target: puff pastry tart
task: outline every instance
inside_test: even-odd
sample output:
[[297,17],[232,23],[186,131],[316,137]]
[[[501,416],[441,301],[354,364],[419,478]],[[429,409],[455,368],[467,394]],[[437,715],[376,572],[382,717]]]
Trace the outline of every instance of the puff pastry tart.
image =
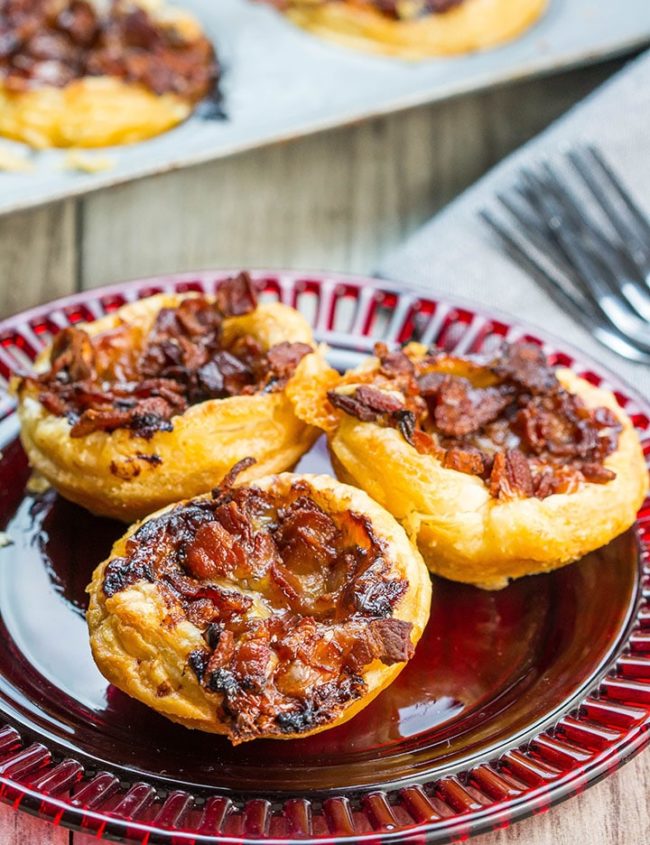
[[248,476],[289,469],[311,445],[318,433],[296,417],[286,387],[300,392],[292,382],[305,358],[315,358],[312,368],[318,373],[327,366],[314,344],[310,327],[297,311],[279,303],[257,304],[254,286],[245,273],[218,286],[215,296],[158,295],[129,304],[95,322],[63,330],[37,362],[36,374],[15,379],[22,441],[32,465],[67,498],[98,514],[131,521],[174,501],[209,490],[222,479],[235,462],[250,455],[258,460]]
[[283,9],[294,22],[318,35],[354,48],[409,59],[424,59],[430,57],[458,54],[489,48],[517,37],[538,19],[546,8],[548,0],[269,0],[275,5]]
[[193,16],[155,0],[0,0],[0,134],[38,147],[92,147],[128,143],[148,138],[168,129],[187,118],[198,102],[215,91],[219,71],[213,48]]
[[431,593],[430,578],[423,561],[393,517],[362,492],[326,476],[284,474],[265,477],[252,484],[231,486],[240,464],[212,494],[169,506],[128,531],[93,575],[87,616],[93,653],[100,670],[110,682],[167,717],[186,726],[225,735],[235,744],[258,738],[292,739],[321,731],[349,720],[395,679],[412,654],[429,616]]
[[319,404],[316,397],[300,406],[301,417],[328,430],[331,453],[339,478],[358,484],[399,519],[419,547],[430,570],[449,578],[492,589],[504,587],[511,578],[544,571],[572,562],[609,541],[632,525],[648,488],[648,477],[639,441],[633,425],[610,392],[596,388],[567,369],[552,369],[537,345],[504,345],[495,355],[458,357],[413,344],[393,353],[379,343],[375,357],[344,376]]

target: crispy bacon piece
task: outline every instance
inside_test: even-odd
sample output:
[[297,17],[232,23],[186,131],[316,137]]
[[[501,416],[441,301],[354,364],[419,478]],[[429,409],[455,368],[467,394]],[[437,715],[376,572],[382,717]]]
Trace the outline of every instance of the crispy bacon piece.
[[554,370],[549,366],[546,358],[541,348],[535,344],[518,343],[520,344],[505,344],[502,348],[501,354],[492,367],[495,374],[503,380],[511,382],[524,389],[534,394],[541,394],[553,391],[559,386]]
[[232,573],[237,566],[238,560],[233,548],[235,541],[233,537],[219,522],[215,521],[203,525],[198,530],[194,544],[188,550],[186,560],[186,566],[191,575],[198,579],[204,579],[224,577]]
[[486,461],[484,456],[479,450],[471,449],[450,448],[444,453],[443,466],[447,468],[473,475],[483,476],[486,468]]
[[379,418],[379,414],[371,408],[366,405],[353,395],[339,393],[339,392],[332,390],[327,393],[328,399],[333,406],[362,421],[372,422]]
[[330,390],[329,401],[337,409],[360,420],[396,428],[419,453],[436,457],[445,467],[484,478],[494,496],[505,499],[516,496],[535,496],[541,499],[558,492],[566,491],[579,482],[606,483],[616,476],[602,464],[617,449],[621,425],[609,408],[588,409],[579,397],[564,390],[537,344],[504,344],[494,357],[457,358],[434,350],[423,358],[411,360],[403,351],[390,352],[384,344],[376,344],[375,353],[380,362],[369,383],[358,387],[350,394]]
[[616,473],[600,464],[596,462],[588,462],[582,464],[580,468],[583,475],[586,481],[594,483],[606,483],[616,478]]
[[70,437],[83,437],[96,431],[111,431],[121,427],[130,427],[132,420],[132,416],[131,411],[108,408],[104,410],[89,408],[83,412],[80,418],[73,425],[70,431]]
[[267,359],[270,367],[276,377],[281,378],[289,378],[294,372],[301,360],[307,355],[313,351],[309,345],[302,343],[295,343],[283,342],[272,347],[267,354]]
[[381,371],[385,375],[389,376],[402,375],[411,375],[416,371],[413,363],[407,355],[401,350],[389,351],[388,347],[382,343],[375,344],[375,355],[379,358]]
[[[411,640],[412,623],[396,619],[380,619],[369,622],[368,631],[366,637],[356,637],[350,651],[349,662],[350,668],[356,672],[360,671],[375,660],[380,660],[386,665],[407,661],[413,656],[414,650]],[[356,632],[351,631],[351,636]]]
[[420,454],[429,454],[438,457],[444,456],[444,451],[437,444],[432,436],[419,428],[415,428],[416,422],[415,415],[411,412],[413,419],[412,425],[413,429],[411,435],[411,440],[402,433],[406,440],[412,444]]
[[534,495],[534,490],[531,472],[527,459],[521,451],[515,449],[497,453],[494,458],[492,470],[489,481],[490,494],[495,498],[506,499],[517,497],[529,497]]
[[[222,632],[217,645],[210,657],[206,666],[207,682],[207,687],[214,691],[223,691],[223,688],[225,679],[222,673],[227,672],[224,668],[231,660],[235,651],[235,637],[232,631],[225,628]],[[236,681],[231,671],[227,673],[230,684],[236,684]]]
[[360,673],[377,659],[387,666],[410,659],[413,653],[411,623],[394,618],[394,609],[408,587],[406,580],[390,577],[383,544],[376,538],[366,517],[352,513],[328,513],[308,495],[310,488],[297,482],[283,500],[253,487],[234,487],[228,479],[213,499],[176,507],[142,525],[128,541],[125,557],[110,562],[102,585],[108,598],[142,580],[159,585],[172,619],[186,618],[202,632],[205,645],[187,654],[188,666],[213,699],[234,743],[262,734],[302,732],[336,718],[346,703],[363,695],[366,688]]
[[62,330],[55,338],[53,342],[50,357],[53,374],[64,373],[67,380],[77,382],[91,378],[94,370],[94,354],[90,338],[84,331],[74,327],[69,327]]
[[444,376],[435,390],[431,387],[426,394],[430,412],[434,420],[436,429],[443,434],[458,438],[475,432],[494,419],[510,404],[511,395],[495,388],[473,388],[468,380],[460,377]]
[[210,601],[213,605],[216,611],[215,616],[221,620],[226,621],[234,617],[238,619],[249,611],[253,603],[252,597],[240,594],[237,590],[226,590],[219,587],[208,585],[203,585],[197,593],[198,598]]
[[42,391],[39,396],[39,400],[45,409],[50,413],[56,416],[65,416],[68,412],[68,408],[63,398],[55,393],[50,391]]
[[[225,317],[232,316],[229,312],[223,310],[217,300],[216,308],[202,297],[186,298],[175,308],[162,310],[157,321],[160,331],[164,334],[166,330],[173,336],[184,335],[191,341],[206,343],[206,335],[211,337],[217,334]],[[222,286],[226,288],[238,284],[238,279],[225,282]],[[161,324],[161,315],[168,320],[169,326],[168,330]],[[254,299],[249,309],[243,313],[248,313],[256,308],[256,303]]]
[[135,8],[124,0],[111,0],[106,14],[85,0],[0,0],[0,78],[11,91],[22,91],[42,85],[62,87],[81,77],[104,75],[143,85],[155,94],[175,93],[194,103],[213,93],[220,73],[212,45],[202,34],[187,40],[179,30],[158,20],[142,8]]
[[288,508],[279,510],[280,526],[273,532],[273,537],[284,561],[292,572],[319,570],[336,558],[336,542],[339,538],[339,533],[333,518],[307,496],[302,496],[294,501]]
[[222,328],[224,319],[249,313],[256,308],[255,289],[246,273],[220,284],[216,303],[199,296],[183,299],[177,307],[160,309],[148,335],[143,340],[127,323],[94,338],[81,328],[67,328],[55,338],[51,351],[50,370],[42,375],[26,377],[22,383],[37,388],[40,400],[49,413],[69,418],[72,437],[84,437],[96,431],[111,432],[120,428],[129,429],[133,435],[147,439],[158,431],[172,431],[174,416],[184,413],[191,404],[238,395],[282,390],[304,356],[314,351],[310,346],[300,343],[280,343],[265,351],[254,337],[238,337],[229,348],[223,343]]
[[379,645],[377,656],[382,662],[388,665],[409,660],[414,655],[414,649],[411,640],[412,623],[396,619],[381,619],[372,621],[369,625],[371,634]]
[[257,304],[257,292],[249,273],[244,272],[225,283],[220,284],[217,288],[215,293],[216,303],[219,310],[224,316],[239,316],[247,314],[254,310]]
[[453,382],[453,378],[447,376],[443,373],[439,372],[428,372],[417,378],[417,386],[419,394],[428,400],[437,398],[441,387],[445,379]]
[[56,26],[59,31],[68,35],[74,44],[84,47],[91,46],[99,34],[99,25],[95,11],[91,4],[85,0],[74,0],[57,15]]
[[378,414],[398,411],[404,408],[404,401],[400,398],[394,395],[388,394],[367,385],[361,385],[355,392],[355,399]]
[[[224,350],[216,353],[210,363],[218,374],[221,382],[221,388],[215,391],[216,395],[233,396],[241,393],[244,387],[250,383],[252,374],[249,368],[241,361],[229,352]],[[203,368],[203,376],[205,384],[205,368]]]
[[[333,390],[328,392],[328,399],[333,406],[363,421],[375,421],[383,415],[401,415],[404,410],[404,402],[398,397],[384,392],[368,385],[361,385],[355,389],[354,394],[344,394]],[[395,417],[396,423],[404,417]]]
[[186,612],[188,620],[198,628],[207,630],[213,624],[212,620],[218,617],[219,611],[216,605],[209,598],[200,598],[195,601],[188,603]]

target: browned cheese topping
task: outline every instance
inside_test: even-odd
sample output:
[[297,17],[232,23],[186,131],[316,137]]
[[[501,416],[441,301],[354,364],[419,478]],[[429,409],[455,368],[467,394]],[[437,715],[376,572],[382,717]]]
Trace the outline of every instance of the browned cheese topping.
[[63,87],[80,78],[90,76],[109,76],[144,86],[155,94],[174,93],[195,104],[215,91],[219,70],[212,45],[203,35],[188,40],[170,23],[161,23],[131,0],[110,0],[108,13],[102,13],[88,0],[0,0],[0,80],[13,92],[43,86]]
[[581,482],[607,483],[616,474],[604,466],[605,459],[617,449],[621,425],[611,410],[603,407],[588,409],[581,399],[563,388],[541,350],[534,344],[505,344],[494,357],[457,357],[435,351],[416,361],[402,351],[391,352],[381,343],[374,349],[380,361],[379,369],[359,377],[370,381],[347,393],[343,387],[328,393],[330,404],[357,419],[397,428],[405,439],[421,453],[435,456],[445,467],[483,478],[494,498],[535,497],[542,499],[554,493],[571,492]]
[[280,343],[265,351],[256,338],[249,335],[238,337],[226,347],[221,327],[225,318],[251,313],[257,306],[256,290],[247,274],[242,274],[218,286],[214,303],[201,296],[186,298],[176,308],[161,308],[149,333],[144,338],[131,324],[123,323],[112,330],[92,337],[81,328],[67,328],[55,337],[51,352],[50,369],[42,375],[25,377],[20,384],[37,390],[39,400],[50,413],[68,418],[71,437],[81,437],[99,430],[129,429],[134,436],[149,438],[157,431],[172,431],[172,417],[183,413],[189,406],[213,399],[282,391],[302,358],[313,350],[304,343]]
[[391,576],[383,542],[375,536],[368,518],[352,512],[329,513],[312,499],[309,486],[298,480],[284,499],[252,487],[231,487],[234,475],[253,461],[241,461],[210,499],[180,505],[141,526],[127,543],[125,556],[111,561],[105,572],[103,589],[107,598],[142,580],[156,585],[168,608],[167,624],[171,626],[186,618],[203,632],[205,646],[188,654],[188,664],[211,699],[233,742],[266,736],[306,732],[336,719],[348,704],[366,693],[362,670],[376,659],[388,665],[411,658],[411,624],[393,618],[394,607],[407,588],[407,582]]

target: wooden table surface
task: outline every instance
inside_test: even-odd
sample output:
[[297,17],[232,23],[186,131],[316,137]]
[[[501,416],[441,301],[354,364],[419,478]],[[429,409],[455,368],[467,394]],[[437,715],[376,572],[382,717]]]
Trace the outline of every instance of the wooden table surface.
[[[371,271],[381,257],[499,159],[547,125],[621,66],[620,60],[542,80],[529,81],[241,155],[231,159],[145,180],[87,197],[0,219],[0,317],[67,293],[138,276],[208,267],[254,266],[326,269],[364,273]],[[650,842],[650,815],[646,809],[650,788],[650,752],[635,759],[620,772],[567,803],[501,832],[476,838],[477,845],[645,845]],[[92,839],[51,826],[0,804],[0,845],[89,845]]]

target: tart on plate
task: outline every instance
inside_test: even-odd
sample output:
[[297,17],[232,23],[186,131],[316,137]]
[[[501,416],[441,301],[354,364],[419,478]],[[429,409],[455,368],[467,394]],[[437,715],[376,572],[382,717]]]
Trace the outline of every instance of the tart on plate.
[[314,441],[319,432],[297,418],[287,392],[306,358],[316,358],[314,372],[327,371],[327,365],[314,344],[310,326],[297,311],[280,303],[258,304],[255,287],[246,273],[219,284],[214,296],[160,294],[128,304],[99,320],[63,330],[37,360],[35,373],[14,379],[22,442],[32,465],[64,496],[97,514],[131,521],[172,502],[212,489],[236,462],[251,455],[258,462],[248,470],[248,477],[290,469]]
[[393,352],[379,343],[375,356],[340,378],[336,385],[314,373],[312,398],[303,395],[297,408],[300,417],[327,430],[333,463],[340,479],[360,486],[398,518],[420,549],[429,568],[444,577],[490,589],[499,589],[518,576],[547,571],[571,562],[605,544],[631,526],[648,490],[648,475],[635,427],[610,392],[593,386],[567,368],[550,368],[540,347],[532,344],[505,344],[493,354],[458,357],[413,343]]
[[531,26],[544,13],[548,0],[268,0],[285,12],[293,22],[315,34],[349,47],[409,59],[423,59],[431,57],[466,53],[496,46],[515,38]]
[[154,136],[185,120],[201,100],[214,93],[218,77],[218,65],[212,45],[191,14],[156,0],[0,0],[0,134],[36,147],[94,147],[135,142]]
[[394,518],[362,492],[326,476],[281,474],[234,487],[235,476],[251,462],[243,461],[211,494],[172,505],[131,528],[93,575],[87,616],[93,655],[100,670],[111,683],[170,719],[189,727],[226,735],[234,744],[258,738],[290,739],[306,736],[335,726],[353,717],[394,680],[411,656],[426,624],[430,610],[431,582],[423,560]]

